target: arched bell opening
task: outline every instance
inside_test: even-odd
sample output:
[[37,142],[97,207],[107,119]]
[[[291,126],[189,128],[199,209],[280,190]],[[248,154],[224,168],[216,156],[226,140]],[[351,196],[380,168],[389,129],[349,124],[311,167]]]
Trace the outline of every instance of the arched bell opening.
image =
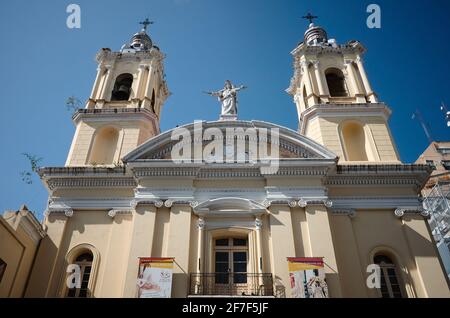
[[112,101],[125,101],[129,99],[131,91],[131,88],[133,80],[133,75],[128,73],[124,73],[124,74],[119,75],[116,79],[112,93],[111,98]]

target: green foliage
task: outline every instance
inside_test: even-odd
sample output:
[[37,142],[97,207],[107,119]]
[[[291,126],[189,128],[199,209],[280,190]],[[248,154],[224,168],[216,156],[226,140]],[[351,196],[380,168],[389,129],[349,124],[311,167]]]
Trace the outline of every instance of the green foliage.
[[74,96],[70,96],[66,101],[66,107],[68,111],[72,111],[74,112],[81,108],[81,102],[78,98]]
[[22,153],[22,155],[26,157],[29,162],[31,167],[31,171],[23,171],[20,173],[22,181],[23,181],[27,184],[32,184],[33,182],[32,177],[33,173],[37,173],[37,172],[39,168],[39,164],[42,160],[44,158],[38,157],[29,153]]

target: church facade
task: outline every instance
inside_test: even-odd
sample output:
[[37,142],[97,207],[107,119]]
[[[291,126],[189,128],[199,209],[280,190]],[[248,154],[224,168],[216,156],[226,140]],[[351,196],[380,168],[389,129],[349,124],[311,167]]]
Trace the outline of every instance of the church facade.
[[[136,297],[139,257],[170,257],[175,259],[171,297],[196,297],[216,295],[292,297],[288,258],[322,257],[330,297],[450,297],[449,287],[426,221],[427,215],[417,197],[431,172],[429,166],[405,164],[401,162],[388,125],[391,109],[378,99],[365,72],[362,58],[366,49],[356,40],[341,45],[328,37],[324,29],[311,23],[302,42],[292,51],[294,71],[287,93],[291,94],[298,111],[299,126],[297,132],[270,122],[240,120],[233,116],[222,116],[220,120],[196,122],[161,133],[159,119],[165,101],[170,94],[164,75],[163,54],[146,33],[146,26],[117,52],[102,48],[97,55],[98,66],[97,75],[87,105],[72,116],[76,129],[65,167],[43,167],[38,172],[50,195],[44,222],[45,236],[41,241],[25,292],[25,297]],[[82,282],[79,288],[67,288],[67,269],[69,264],[79,264],[82,269]],[[381,286],[372,289],[367,283],[368,268],[372,263],[381,267]],[[231,154],[231,160],[215,160],[218,156]],[[235,157],[239,152],[239,140],[244,150],[242,158]],[[263,160],[263,150],[271,153],[270,160]],[[207,158],[203,155],[208,147],[215,150]],[[185,158],[173,157],[181,152]]]

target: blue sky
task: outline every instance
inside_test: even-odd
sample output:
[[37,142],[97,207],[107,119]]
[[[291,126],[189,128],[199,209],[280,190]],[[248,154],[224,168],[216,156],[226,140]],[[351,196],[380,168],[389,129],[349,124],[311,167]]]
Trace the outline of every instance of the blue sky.
[[[300,17],[309,11],[320,17],[317,22],[327,30],[329,36],[341,43],[354,39],[361,41],[368,49],[365,59],[366,70],[374,90],[393,110],[390,125],[402,159],[406,163],[413,162],[427,146],[428,142],[418,122],[411,119],[411,115],[417,108],[421,110],[436,140],[449,140],[450,134],[439,108],[441,100],[450,105],[449,84],[450,80],[449,1],[420,1],[338,1],[312,0],[308,1],[244,0],[215,1],[211,0],[81,1],[30,1],[16,0],[2,3],[0,14],[0,37],[2,45],[0,64],[0,86],[1,98],[0,135],[2,176],[0,180],[0,211],[8,209],[16,210],[23,202],[40,216],[46,207],[47,193],[37,176],[30,186],[21,180],[20,171],[29,170],[29,164],[21,153],[28,152],[43,157],[41,164],[47,166],[63,166],[75,131],[70,114],[65,107],[66,98],[73,95],[84,101],[88,98],[96,73],[95,53],[104,46],[117,51],[139,28],[138,22],[147,17],[156,22],[150,29],[152,39],[166,55],[165,66],[168,84],[172,94],[163,107],[161,126],[163,130],[199,119],[217,120],[220,106],[215,99],[203,94],[202,91],[222,88],[225,78],[249,88],[240,94],[239,118],[264,120],[297,129],[297,113],[291,98],[284,90],[288,87],[293,70],[290,52],[301,40],[308,23]],[[81,6],[81,29],[67,29],[66,24],[66,8],[71,2]],[[366,8],[371,2],[381,5],[382,29],[368,29]]]

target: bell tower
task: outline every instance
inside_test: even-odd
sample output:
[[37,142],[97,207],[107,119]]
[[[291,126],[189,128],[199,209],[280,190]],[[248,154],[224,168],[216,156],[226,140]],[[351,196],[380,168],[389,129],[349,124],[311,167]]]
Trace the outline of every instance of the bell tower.
[[151,137],[160,133],[160,117],[163,104],[170,94],[165,79],[163,63],[164,56],[158,47],[154,45],[147,32],[148,25],[153,23],[146,19],[140,32],[133,35],[130,41],[117,52],[113,52],[108,48],[103,48],[97,53],[96,58],[98,65],[96,78],[89,98],[85,108],[77,111],[73,116],[73,120],[76,126],[76,130],[65,166],[108,165],[114,165],[119,164],[121,158]]
[[310,24],[304,35],[304,40],[291,53],[294,59],[294,73],[289,87],[286,91],[292,96],[297,109],[299,122],[299,132],[311,138],[336,153],[340,159],[340,163],[344,162],[353,163],[357,162],[370,163],[385,162],[399,163],[399,157],[388,124],[391,111],[388,106],[378,100],[376,93],[372,89],[363,65],[363,56],[367,49],[359,42],[354,40],[344,44],[338,44],[335,39],[329,39],[326,30],[313,23],[314,16],[309,14],[305,18],[310,20]]

